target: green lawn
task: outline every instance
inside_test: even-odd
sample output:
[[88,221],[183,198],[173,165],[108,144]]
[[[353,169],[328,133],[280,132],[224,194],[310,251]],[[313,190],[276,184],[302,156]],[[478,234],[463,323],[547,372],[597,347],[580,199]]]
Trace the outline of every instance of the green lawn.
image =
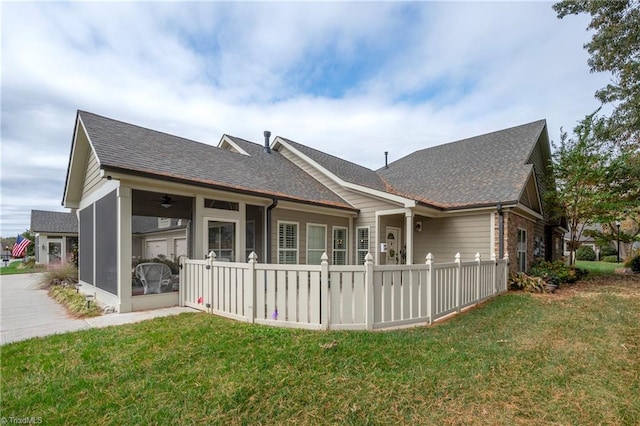
[[205,314],[187,314],[105,329],[96,329],[6,345],[1,348],[2,417],[40,416],[45,424],[356,424],[521,424],[640,424],[640,276],[615,276],[563,287],[554,294],[508,293],[472,311],[435,326],[388,332],[317,332],[272,328],[240,323]]
[[19,260],[14,260],[9,263],[8,266],[4,267],[4,262],[2,262],[2,266],[0,269],[0,275],[21,274],[27,273],[44,272],[46,268],[43,266],[35,267],[24,267],[23,261]]
[[624,267],[625,266],[621,263],[599,262],[595,261],[576,261],[576,267],[589,271],[590,273],[603,274],[613,274],[615,271],[615,269]]

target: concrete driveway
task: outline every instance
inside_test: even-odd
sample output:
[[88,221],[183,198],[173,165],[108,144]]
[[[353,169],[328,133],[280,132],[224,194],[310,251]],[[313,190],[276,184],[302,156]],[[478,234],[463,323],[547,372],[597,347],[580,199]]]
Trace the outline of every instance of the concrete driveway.
[[27,339],[97,327],[104,327],[135,322],[158,317],[178,314],[184,312],[198,312],[190,308],[177,307],[121,314],[108,314],[97,317],[84,319],[78,319],[71,317],[61,305],[49,297],[46,290],[37,289],[38,274],[18,274],[12,275],[0,276],[0,344],[4,344]]

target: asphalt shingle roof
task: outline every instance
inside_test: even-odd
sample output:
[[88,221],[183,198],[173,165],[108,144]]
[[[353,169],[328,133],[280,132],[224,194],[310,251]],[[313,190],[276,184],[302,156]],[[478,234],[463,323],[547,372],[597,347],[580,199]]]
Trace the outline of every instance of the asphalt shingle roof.
[[417,151],[390,164],[387,169],[383,168],[377,171],[378,175],[385,180],[388,186],[387,191],[444,208],[489,204],[500,202],[517,201],[533,166],[526,163],[546,124],[545,119],[530,123]]
[[[445,209],[517,201],[533,166],[528,163],[530,155],[546,125],[545,119],[534,122],[417,151],[392,163],[388,167],[375,171],[284,138],[280,138],[346,182],[399,195]],[[228,150],[129,124],[83,111],[79,112],[102,168],[135,172],[294,200],[346,208],[354,208],[278,152],[265,153],[262,145],[239,138],[225,135],[250,155],[244,155]]]
[[77,216],[72,213],[57,212],[37,210],[31,210],[31,224],[30,226],[31,232],[46,233],[78,233],[78,223]]
[[137,126],[79,110],[78,114],[86,129],[102,168],[135,172],[243,191],[288,199],[333,206],[342,208],[353,209],[348,203],[300,169],[277,152],[267,154],[262,151],[262,146],[247,141],[243,146],[249,144],[250,157],[213,146]]
[[378,190],[385,191],[385,186],[383,180],[374,171],[367,168],[301,144],[285,138],[281,138],[293,147],[307,156],[343,180],[347,182]]

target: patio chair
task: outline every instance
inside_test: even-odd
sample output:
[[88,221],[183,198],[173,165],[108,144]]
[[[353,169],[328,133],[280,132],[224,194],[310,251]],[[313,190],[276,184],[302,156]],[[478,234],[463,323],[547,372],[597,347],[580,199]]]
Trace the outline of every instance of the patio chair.
[[135,271],[135,275],[141,282],[144,290],[144,294],[155,294],[167,292],[171,292],[173,290],[171,280],[172,274],[170,269],[166,264],[160,263],[141,263],[136,266]]

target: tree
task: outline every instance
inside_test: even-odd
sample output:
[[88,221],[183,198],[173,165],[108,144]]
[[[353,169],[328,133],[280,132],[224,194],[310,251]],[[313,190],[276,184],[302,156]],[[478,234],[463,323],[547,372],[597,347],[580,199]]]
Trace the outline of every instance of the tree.
[[28,246],[25,255],[27,257],[36,255],[35,254],[35,239],[33,235],[31,234],[29,230],[25,230],[21,235],[25,238],[31,241],[31,242]]
[[560,142],[559,146],[554,145],[555,151],[552,157],[552,174],[556,181],[556,189],[546,195],[547,204],[554,207],[550,213],[556,217],[564,216],[567,220],[570,236],[569,248],[571,265],[575,260],[575,252],[585,226],[599,217],[605,216],[608,212],[612,202],[613,196],[608,180],[612,173],[611,166],[611,152],[603,148],[603,144],[599,143],[596,135],[600,122],[596,116],[597,111],[581,120],[574,130],[574,138],[569,138],[567,133],[561,129]]
[[591,21],[586,30],[594,30],[591,41],[583,46],[591,54],[588,64],[592,72],[611,72],[614,80],[605,87],[597,91],[595,95],[602,103],[611,103],[615,105],[612,115],[603,121],[601,138],[617,142],[619,146],[630,147],[637,147],[640,140],[640,0],[618,0],[614,1],[592,0],[564,0],[552,5],[560,20],[566,16],[584,13],[591,15]]

